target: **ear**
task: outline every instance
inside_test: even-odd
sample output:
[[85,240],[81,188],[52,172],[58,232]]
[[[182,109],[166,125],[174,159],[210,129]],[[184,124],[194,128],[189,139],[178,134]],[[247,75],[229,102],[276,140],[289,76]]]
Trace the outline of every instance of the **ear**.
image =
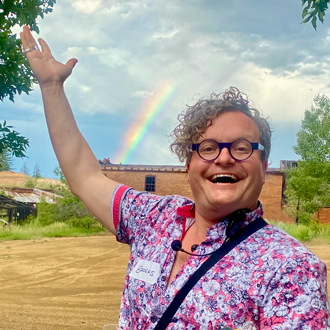
[[265,177],[268,167],[268,158],[264,160],[263,159],[262,163],[263,171]]
[[189,171],[190,165],[187,161],[186,165],[187,169],[187,182],[190,183],[189,175]]

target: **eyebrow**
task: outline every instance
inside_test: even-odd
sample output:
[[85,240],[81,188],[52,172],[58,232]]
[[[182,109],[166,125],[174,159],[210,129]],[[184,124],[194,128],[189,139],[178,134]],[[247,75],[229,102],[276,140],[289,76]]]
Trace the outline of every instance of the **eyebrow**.
[[[259,142],[260,138],[258,136],[257,141],[254,141],[254,137],[253,139],[252,136],[246,137],[248,136],[242,136],[240,137],[235,138],[230,141],[221,141],[224,142],[231,142],[241,139],[248,140],[250,142],[256,142],[261,143]],[[213,138],[206,138],[202,137],[204,138],[198,142],[194,142],[196,143],[200,143],[206,140],[212,140],[219,143],[222,143],[217,140]]]

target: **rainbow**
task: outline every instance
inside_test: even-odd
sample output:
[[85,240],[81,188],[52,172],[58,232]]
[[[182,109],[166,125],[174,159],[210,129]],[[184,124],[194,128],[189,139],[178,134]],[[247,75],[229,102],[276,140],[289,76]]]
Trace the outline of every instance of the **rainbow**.
[[152,125],[166,107],[170,101],[173,97],[175,89],[175,85],[165,85],[159,92],[154,94],[141,108],[141,114],[138,119],[134,122],[123,139],[122,146],[119,153],[115,159],[118,159],[120,163],[127,164],[130,159],[135,151],[146,135]]

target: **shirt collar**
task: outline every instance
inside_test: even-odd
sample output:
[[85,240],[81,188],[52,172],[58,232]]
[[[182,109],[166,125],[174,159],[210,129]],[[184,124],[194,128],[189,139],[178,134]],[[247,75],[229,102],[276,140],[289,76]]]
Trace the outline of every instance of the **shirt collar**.
[[[219,239],[223,239],[227,238],[225,233],[229,222],[229,218],[226,218],[221,221],[208,228],[206,236],[207,236],[207,241],[208,239],[215,240]],[[258,202],[258,206],[256,209],[249,212],[246,212],[246,217],[244,222],[243,223],[241,228],[245,227],[247,225],[258,218],[262,217],[263,213],[263,209],[262,204],[259,200]]]
[[[229,220],[230,219],[226,218],[221,221],[217,223],[210,227],[207,231],[207,239],[211,239],[213,240],[217,239],[225,238],[225,231],[228,225]],[[251,222],[258,218],[262,217],[263,213],[263,209],[261,201],[258,201],[258,206],[256,209],[246,213],[246,218],[243,223],[242,228]],[[177,215],[181,216],[185,218],[195,218],[195,211],[194,204],[189,204],[177,208]]]

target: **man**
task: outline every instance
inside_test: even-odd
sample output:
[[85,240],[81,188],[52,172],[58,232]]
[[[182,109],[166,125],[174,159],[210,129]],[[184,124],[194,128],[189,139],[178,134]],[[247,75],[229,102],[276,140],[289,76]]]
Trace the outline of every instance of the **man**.
[[[122,242],[130,245],[131,250],[120,313],[119,329],[153,329],[177,293],[197,269],[208,259],[208,255],[218,249],[227,238],[226,229],[236,211],[242,210],[245,215],[240,226],[244,227],[262,216],[262,206],[258,198],[264,182],[270,148],[271,132],[266,120],[261,118],[257,109],[251,109],[246,96],[233,87],[221,94],[213,94],[210,99],[199,101],[179,117],[180,123],[172,133],[173,142],[170,148],[187,164],[188,178],[195,202],[179,196],[158,196],[143,192],[139,192],[105,178],[94,155],[78,129],[68,102],[64,93],[63,84],[78,60],[72,59],[64,65],[54,59],[45,41],[39,39],[42,51],[36,49],[37,45],[28,28],[24,27],[21,37],[23,48],[41,88],[47,122],[53,146],[64,174],[72,190],[95,216]],[[168,329],[220,329],[226,327],[242,329],[330,329],[330,316],[326,288],[326,269],[324,263],[298,242],[273,226],[268,225],[244,240],[208,271],[190,291],[174,316],[169,322]],[[171,246],[174,240],[180,240],[185,251],[193,250],[193,256],[174,251]]]

